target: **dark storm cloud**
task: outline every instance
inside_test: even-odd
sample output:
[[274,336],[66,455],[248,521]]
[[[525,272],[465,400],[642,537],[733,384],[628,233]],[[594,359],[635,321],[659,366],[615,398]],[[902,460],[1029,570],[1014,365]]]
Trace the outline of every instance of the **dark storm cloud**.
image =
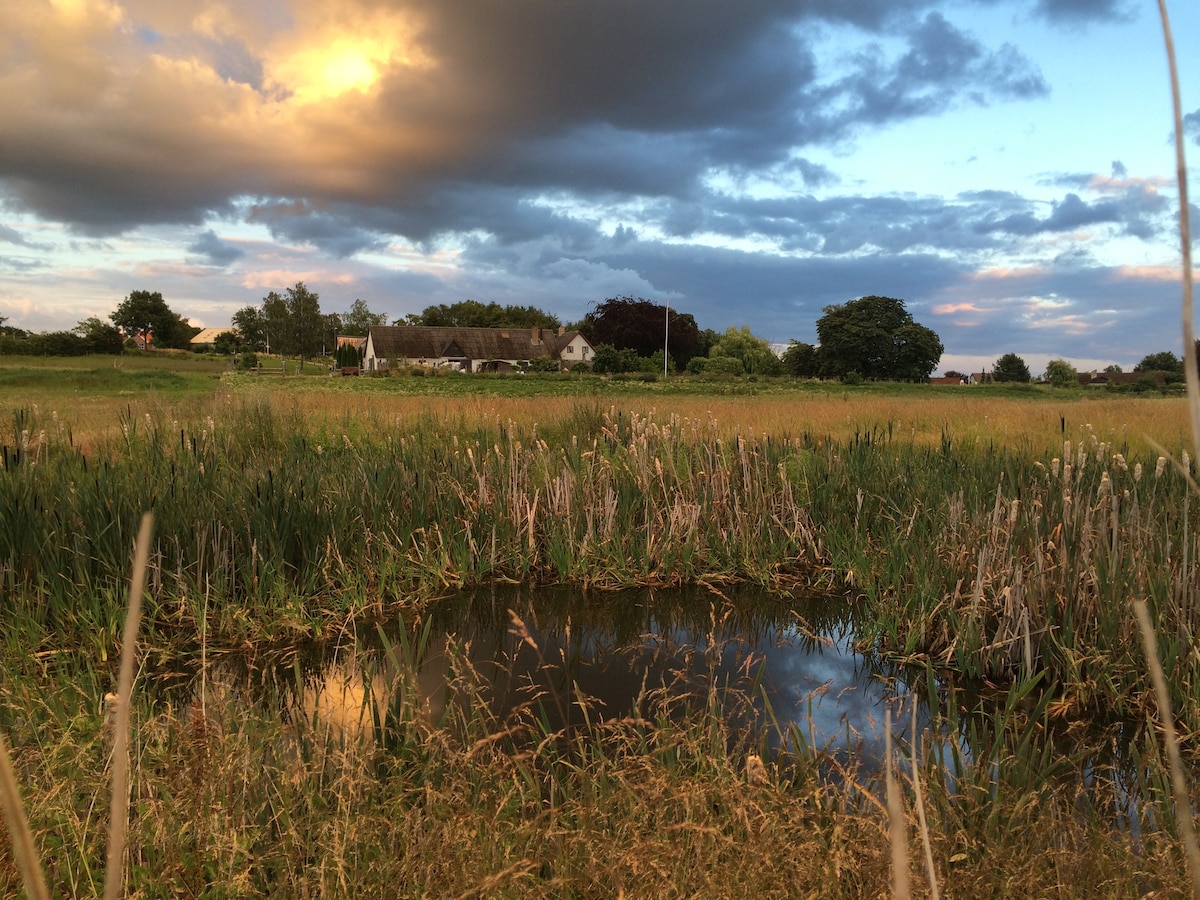
[[1034,9],[1037,14],[1053,22],[1070,25],[1080,25],[1092,22],[1125,21],[1133,17],[1136,12],[1135,4],[1127,0],[1035,0]]
[[251,206],[245,216],[247,222],[265,225],[274,239],[289,243],[314,246],[337,258],[346,258],[361,252],[380,248],[386,245],[386,240],[377,232],[363,226],[354,211],[343,208],[316,207],[303,200],[291,201],[276,200],[257,203]]
[[[194,34],[186,17],[135,31],[127,47],[116,32],[100,30],[104,53],[80,51],[77,65],[89,73],[72,86],[68,104],[50,80],[0,101],[13,140],[0,137],[0,186],[24,209],[90,234],[116,233],[147,223],[197,224],[230,211],[240,197],[273,197],[305,204],[307,211],[269,217],[278,233],[347,255],[377,246],[371,229],[354,228],[342,239],[328,234],[328,207],[342,203],[368,211],[396,210],[409,239],[480,227],[456,196],[463,186],[577,194],[687,197],[708,172],[744,173],[796,164],[809,186],[833,180],[827,169],[795,162],[797,148],[844,140],[866,127],[937,113],[951,105],[1038,96],[1047,90],[1039,74],[1012,46],[991,50],[935,12],[922,17],[931,0],[847,3],[759,0],[733,5],[723,0],[591,3],[527,0],[490,4],[429,0],[372,9],[402,12],[416,22],[413,43],[430,65],[384,67],[375,95],[346,94],[325,105],[301,105],[297,86],[274,82],[267,70],[271,35],[290,34],[310,19],[299,0],[287,28],[265,33],[260,9],[239,34],[235,14]],[[810,40],[819,22],[847,23],[902,44],[892,57],[874,52],[843,60],[838,71],[820,71]],[[50,45],[31,44],[34,63],[51,67],[62,54]],[[507,206],[522,214],[518,232],[534,220],[518,203]],[[314,25],[313,47],[323,39]]]
[[1184,130],[1185,134],[1190,136],[1194,142],[1200,145],[1200,109],[1195,111],[1184,116]]
[[200,234],[194,242],[188,246],[187,251],[205,256],[213,266],[227,266],[245,255],[244,251],[236,245],[222,239],[211,229]]
[[824,92],[822,107],[831,104],[844,110],[839,116],[825,116],[826,126],[833,136],[869,123],[874,125],[938,113],[960,99],[983,104],[991,99],[1012,98],[1025,99],[1047,95],[1048,87],[1038,71],[1010,44],[992,53],[980,43],[951,25],[940,13],[931,13],[908,35],[909,49],[891,65],[878,59],[878,51],[858,55],[854,73],[836,83],[831,91]]
[[[1054,180],[1059,183],[1075,184],[1101,192],[1105,197],[1089,203],[1074,192],[1068,192],[1061,200],[1051,203],[1049,215],[1039,215],[1036,205],[1013,196],[1008,204],[997,204],[991,215],[982,217],[974,226],[978,231],[1003,233],[1026,237],[1046,233],[1063,233],[1090,226],[1108,224],[1118,227],[1121,232],[1144,239],[1160,235],[1165,223],[1164,215],[1168,210],[1167,201],[1153,185],[1135,181],[1102,180],[1094,176],[1065,176]],[[1006,206],[1013,211],[1003,215]]]
[[0,225],[0,242],[10,243],[20,246],[28,246],[28,241],[22,233],[8,226]]

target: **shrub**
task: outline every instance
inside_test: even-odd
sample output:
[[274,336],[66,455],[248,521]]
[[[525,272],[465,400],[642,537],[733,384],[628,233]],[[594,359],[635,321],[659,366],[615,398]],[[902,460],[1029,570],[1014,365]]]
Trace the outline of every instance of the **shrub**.
[[743,375],[746,370],[743,361],[739,358],[727,356],[708,357],[702,369],[705,374]]

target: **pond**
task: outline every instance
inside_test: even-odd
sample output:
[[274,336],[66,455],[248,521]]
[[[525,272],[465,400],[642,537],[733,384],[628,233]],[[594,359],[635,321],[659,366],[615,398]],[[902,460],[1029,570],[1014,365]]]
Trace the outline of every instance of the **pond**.
[[918,703],[917,729],[930,727],[924,702],[911,695],[895,669],[853,650],[854,631],[845,598],[838,596],[770,596],[756,590],[721,591],[699,588],[663,591],[585,592],[575,588],[531,588],[504,586],[454,596],[433,604],[424,619],[361,632],[330,646],[306,649],[258,679],[290,712],[348,735],[366,734],[401,699],[431,727],[442,725],[464,710],[483,711],[501,728],[530,723],[545,734],[603,720],[670,715],[718,707],[732,740],[769,750],[810,748],[875,767],[883,758],[885,709],[893,710],[893,735],[906,741],[913,723],[910,702]]

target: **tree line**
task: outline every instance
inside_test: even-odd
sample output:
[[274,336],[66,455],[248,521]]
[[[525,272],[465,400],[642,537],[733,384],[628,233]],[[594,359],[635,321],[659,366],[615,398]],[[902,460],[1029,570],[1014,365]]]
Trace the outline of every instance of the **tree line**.
[[106,322],[94,316],[81,320],[72,330],[37,333],[6,325],[7,318],[0,317],[0,354],[29,355],[77,356],[93,354],[121,354],[129,341],[144,346],[186,349],[192,337],[201,330],[169,308],[160,293],[136,289],[124,298]]
[[[685,371],[692,373],[839,378],[851,382],[862,380],[924,381],[930,377],[945,350],[937,333],[914,320],[901,299],[872,295],[825,307],[816,323],[817,345],[792,340],[781,355],[747,326],[730,327],[723,332],[700,328],[692,315],[662,303],[624,295],[594,303],[582,319],[565,327],[580,331],[594,347],[593,370],[599,373]],[[220,336],[215,344],[219,353],[268,352],[305,359],[336,354],[338,336],[366,337],[370,328],[388,324],[388,315],[373,312],[365,301],[357,298],[346,312],[323,313],[319,294],[300,281],[282,291],[270,291],[259,304],[240,308],[230,320],[234,331]],[[151,346],[186,348],[199,329],[168,307],[160,292],[136,290],[123,299],[107,323],[96,317],[85,319],[69,332],[29,333],[0,321],[0,353],[67,355],[122,352],[128,340],[150,338]],[[559,317],[532,306],[485,303],[470,299],[450,304],[436,304],[404,317],[398,324],[459,327],[563,328]],[[1147,355],[1132,369],[1169,383],[1183,379],[1183,359],[1168,350]],[[996,382],[1030,382],[1034,378],[1022,357],[1010,352],[1000,356],[985,377]],[[1055,387],[1078,384],[1077,371],[1068,361],[1057,359],[1049,362],[1041,379]],[[952,370],[947,376],[968,377]]]
[[[1145,355],[1133,368],[1132,372],[1146,377],[1150,383],[1156,383],[1160,380],[1166,384],[1182,383],[1184,379],[1184,359],[1170,351],[1161,351]],[[1025,360],[1015,353],[1006,353],[997,359],[989,372],[982,373],[987,380],[999,383],[1030,383],[1034,378]],[[1053,359],[1048,362],[1041,380],[1054,387],[1066,387],[1079,385],[1077,369],[1064,359]],[[1123,374],[1122,366],[1113,364],[1105,367],[1104,374]],[[1193,350],[1200,362],[1200,340],[1196,340]]]

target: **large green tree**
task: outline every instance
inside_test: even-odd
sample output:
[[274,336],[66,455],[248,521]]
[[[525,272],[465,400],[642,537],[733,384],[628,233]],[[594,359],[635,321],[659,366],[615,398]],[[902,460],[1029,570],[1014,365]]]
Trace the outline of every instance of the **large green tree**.
[[452,304],[440,304],[427,307],[420,315],[409,318],[410,324],[430,326],[459,327],[518,328],[558,328],[561,323],[557,317],[532,306],[509,305],[505,306],[492,302],[486,304],[469,299]]
[[1146,355],[1134,368],[1133,372],[1162,372],[1178,374],[1183,374],[1183,361],[1171,351],[1162,351]]
[[254,306],[247,306],[234,313],[231,322],[232,326],[237,329],[243,347],[250,351],[257,352],[264,352],[267,348],[267,339],[266,322],[261,309]]
[[339,333],[344,335],[366,337],[371,327],[385,326],[389,317],[385,314],[377,314],[372,312],[366,302],[360,299],[356,299],[348,312],[340,314]]
[[872,295],[826,307],[816,326],[820,342],[820,356],[826,374],[844,376],[853,372],[870,379],[916,381],[928,378],[940,360],[944,348],[937,334],[930,329],[915,322],[902,300]]
[[1021,357],[1014,353],[1008,353],[1003,355],[993,364],[992,377],[995,382],[1009,382],[1028,383],[1031,379],[1031,374],[1027,364]]
[[78,322],[72,331],[84,340],[89,353],[120,355],[124,349],[124,341],[119,329],[112,324],[101,320],[97,317],[93,316]]
[[716,344],[709,350],[709,359],[725,357],[740,360],[745,374],[776,375],[781,371],[781,362],[765,339],[756,337],[747,325],[740,328],[730,327]]
[[1076,369],[1067,361],[1063,359],[1054,359],[1048,362],[1044,375],[1044,380],[1052,386],[1061,388],[1070,387],[1077,387],[1079,383]]
[[811,344],[792,340],[784,353],[781,361],[784,373],[799,378],[809,378],[819,376],[821,372],[821,366],[818,349]]
[[263,299],[261,313],[266,351],[287,355],[294,352],[294,344],[288,304],[281,294],[273,290]]
[[186,319],[172,311],[159,292],[137,290],[130,293],[110,316],[111,321],[127,335],[134,337],[143,337],[148,334],[152,335],[151,345],[161,347],[187,348],[189,340],[199,330],[189,325]]
[[301,280],[286,290],[286,304],[290,323],[290,334],[291,352],[300,357],[302,361],[318,355],[322,349],[325,321],[321,313],[318,294],[309,289]]

